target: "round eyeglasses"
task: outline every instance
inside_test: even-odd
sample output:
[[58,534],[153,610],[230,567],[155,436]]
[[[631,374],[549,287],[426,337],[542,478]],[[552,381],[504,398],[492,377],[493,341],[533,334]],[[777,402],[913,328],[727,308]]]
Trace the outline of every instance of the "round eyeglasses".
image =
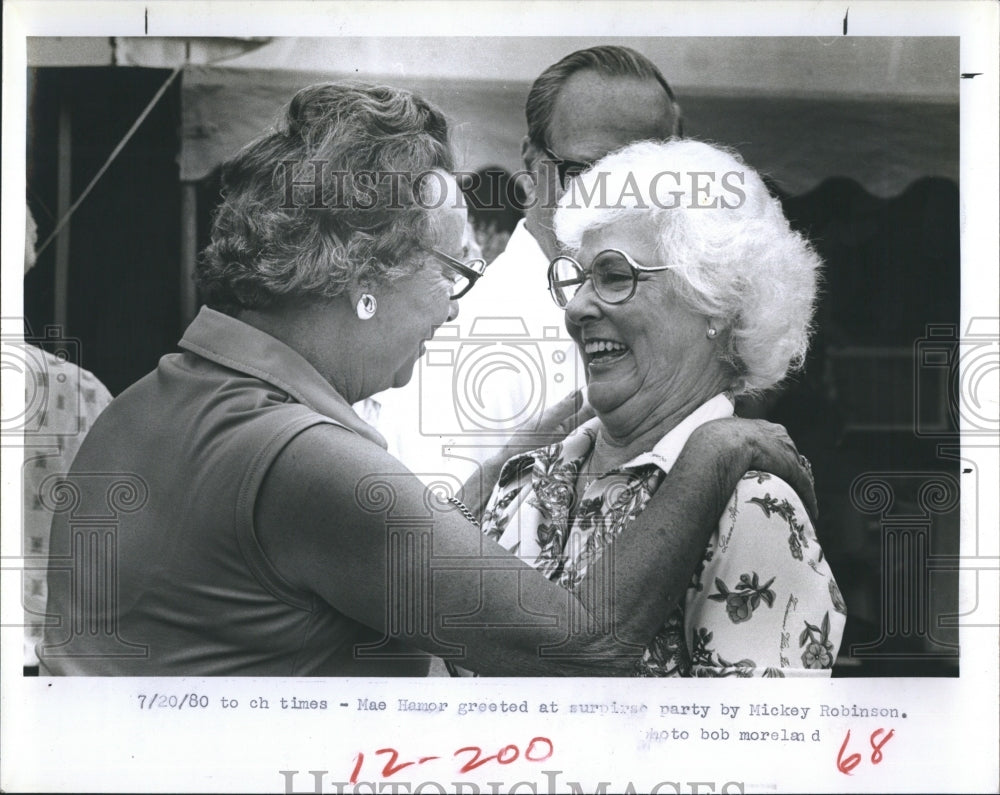
[[486,260],[481,258],[472,259],[464,262],[436,249],[430,249],[433,256],[451,269],[452,290],[450,296],[450,300],[457,300],[469,292],[478,280],[484,273],[487,266]]
[[609,304],[623,304],[635,295],[639,272],[654,272],[667,270],[670,266],[659,266],[653,267],[641,265],[625,252],[617,249],[608,249],[600,252],[593,258],[590,268],[586,269],[574,258],[567,256],[558,256],[551,261],[548,272],[549,291],[557,306],[564,309],[586,281],[590,279],[599,298]]

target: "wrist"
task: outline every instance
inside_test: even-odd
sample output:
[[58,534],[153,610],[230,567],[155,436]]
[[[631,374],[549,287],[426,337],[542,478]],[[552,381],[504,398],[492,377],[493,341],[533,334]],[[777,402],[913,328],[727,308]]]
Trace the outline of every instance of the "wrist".
[[733,471],[738,470],[741,475],[749,468],[757,453],[757,440],[753,433],[749,433],[743,422],[726,419],[712,421],[704,424],[694,431],[684,449],[698,455],[702,455],[715,461],[717,465]]

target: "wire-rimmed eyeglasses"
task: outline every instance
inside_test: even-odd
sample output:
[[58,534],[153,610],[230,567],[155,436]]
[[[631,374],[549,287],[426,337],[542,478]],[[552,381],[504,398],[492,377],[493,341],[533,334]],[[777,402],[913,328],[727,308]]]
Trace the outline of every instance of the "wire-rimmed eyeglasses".
[[567,255],[558,256],[551,261],[548,272],[549,291],[556,305],[564,309],[588,279],[592,280],[595,291],[600,299],[609,304],[623,304],[634,296],[637,287],[639,273],[668,270],[669,266],[645,266],[638,263],[628,254],[618,249],[607,249],[598,253],[593,259],[589,269],[585,269],[577,260]]
[[452,301],[460,298],[469,292],[478,280],[484,273],[487,266],[486,260],[481,258],[472,259],[464,262],[437,249],[431,249],[431,253],[441,262],[451,268],[456,278],[452,279],[452,290],[450,296]]

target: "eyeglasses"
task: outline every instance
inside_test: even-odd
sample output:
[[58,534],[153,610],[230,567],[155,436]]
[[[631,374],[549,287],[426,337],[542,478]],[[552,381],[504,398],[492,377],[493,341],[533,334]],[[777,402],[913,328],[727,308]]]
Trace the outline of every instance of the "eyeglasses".
[[584,269],[580,263],[568,256],[558,256],[551,261],[548,272],[549,291],[557,306],[564,309],[588,279],[592,280],[595,291],[600,299],[609,304],[623,304],[634,296],[637,286],[639,273],[668,270],[669,266],[652,267],[641,265],[626,253],[617,249],[608,249],[600,252],[594,257],[589,270]]
[[555,162],[560,185],[566,191],[569,180],[581,174],[591,167],[593,163],[565,159],[554,153],[550,149],[543,145],[541,148],[548,158]]
[[452,301],[460,298],[470,291],[480,277],[484,274],[487,264],[486,259],[478,258],[464,262],[436,249],[430,249],[433,256],[453,270],[456,277],[452,280],[452,291],[450,297]]

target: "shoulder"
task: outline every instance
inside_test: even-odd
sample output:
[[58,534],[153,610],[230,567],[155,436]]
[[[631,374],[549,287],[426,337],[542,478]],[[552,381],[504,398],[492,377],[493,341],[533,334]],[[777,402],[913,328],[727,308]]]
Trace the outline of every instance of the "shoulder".
[[91,372],[65,359],[42,349],[38,349],[42,359],[43,375],[48,375],[49,389],[55,388],[78,391],[81,401],[86,404],[94,404],[102,408],[112,400],[110,393],[103,383]]
[[269,480],[286,484],[292,490],[308,488],[311,483],[319,482],[330,485],[356,482],[366,475],[410,475],[409,470],[382,448],[364,437],[340,425],[328,422],[318,422],[305,428],[290,438],[274,459],[268,476]]
[[352,548],[363,546],[363,536],[372,541],[386,514],[426,519],[433,507],[421,482],[400,463],[379,446],[341,426],[321,424],[306,428],[287,441],[272,461],[256,494],[253,512],[256,533],[269,560],[291,582],[301,585],[310,579],[300,573],[315,565],[309,561],[318,556],[325,559],[332,553],[347,555]]
[[765,472],[749,471],[739,481],[720,519],[719,528],[720,547],[724,549],[734,543],[742,547],[742,542],[757,544],[772,542],[787,546],[794,560],[803,560],[803,550],[819,550],[813,526],[803,502],[790,484],[778,476]]
[[736,487],[730,500],[730,505],[754,505],[767,518],[775,515],[787,520],[794,516],[805,522],[810,522],[802,500],[790,484],[778,476],[766,472],[748,471],[742,477]]
[[724,536],[738,529],[744,533],[770,531],[783,528],[804,541],[815,537],[812,522],[802,500],[789,483],[779,477],[768,472],[749,471],[739,481],[719,522],[719,531]]

